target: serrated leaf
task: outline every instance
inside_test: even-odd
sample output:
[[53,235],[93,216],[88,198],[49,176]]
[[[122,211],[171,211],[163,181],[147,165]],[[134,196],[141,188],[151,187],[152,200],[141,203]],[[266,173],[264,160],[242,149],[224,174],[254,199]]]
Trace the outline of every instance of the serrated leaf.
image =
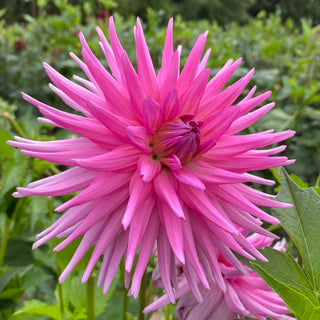
[[295,206],[289,209],[284,209],[274,208],[272,211],[275,216],[280,220],[283,227],[290,236],[297,247],[302,258],[305,271],[314,289],[319,293],[320,283],[320,231],[320,196],[311,188],[304,189],[297,186],[290,178],[283,168],[281,171],[281,189],[278,198],[281,201],[291,203]]
[[49,305],[41,301],[37,300],[32,300],[28,301],[25,301],[24,306],[20,309],[14,313],[14,315],[25,314],[23,313],[31,314],[35,314],[44,315],[56,320],[60,320],[61,319],[61,315],[60,308],[58,305]]
[[264,280],[284,301],[288,307],[296,316],[298,320],[312,319],[313,320],[320,320],[320,306],[315,304],[306,295],[304,291],[292,286],[284,284],[273,277],[263,268],[258,265],[259,264],[252,263],[252,269],[261,276]]
[[271,248],[266,248],[265,250],[261,250],[261,252],[268,260],[268,262],[264,262],[259,260],[251,261],[243,261],[252,268],[252,270],[259,274],[262,279],[281,297],[288,307],[290,311],[294,313],[297,317],[297,319],[305,320],[306,319],[320,320],[320,305],[311,288],[311,284],[304,274],[301,268],[292,257],[287,254],[278,251]]

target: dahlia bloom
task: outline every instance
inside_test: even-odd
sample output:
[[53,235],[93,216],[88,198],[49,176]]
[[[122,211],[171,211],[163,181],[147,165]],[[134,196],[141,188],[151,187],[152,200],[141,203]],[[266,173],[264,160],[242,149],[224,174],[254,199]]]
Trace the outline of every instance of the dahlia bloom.
[[75,76],[76,83],[65,78],[46,63],[44,67],[51,81],[50,88],[69,106],[83,115],[69,113],[53,108],[25,94],[24,99],[36,106],[46,118],[39,118],[42,122],[71,131],[80,137],[70,139],[44,142],[17,138],[8,144],[22,149],[22,154],[73,167],[63,172],[31,183],[26,187],[17,188],[14,197],[34,195],[57,196],[78,192],[76,196],[56,208],[57,212],[66,211],[53,225],[38,235],[33,248],[38,247],[53,237],[66,237],[54,250],[59,251],[78,238],[82,239],[69,264],[59,279],[63,282],[90,247],[94,249],[81,281],[87,281],[98,260],[103,258],[98,283],[107,292],[121,259],[125,257],[125,269],[129,280],[135,256],[139,253],[129,293],[137,297],[141,280],[156,242],[161,276],[170,297],[174,302],[172,284],[176,281],[174,271],[175,259],[183,265],[187,278],[194,290],[199,279],[205,288],[209,288],[208,278],[214,277],[219,287],[225,289],[217,258],[212,252],[219,250],[228,261],[242,272],[247,272],[230,249],[248,258],[264,258],[239,231],[238,227],[266,235],[270,233],[261,227],[262,221],[278,225],[278,220],[257,207],[287,207],[289,205],[272,200],[269,195],[251,188],[245,182],[269,184],[274,182],[251,175],[248,171],[265,169],[293,163],[284,156],[270,157],[286,148],[281,146],[269,149],[259,149],[287,139],[293,135],[294,131],[275,133],[271,130],[254,134],[237,134],[260,118],[273,108],[273,103],[254,109],[271,95],[269,91],[254,97],[255,87],[239,102],[234,103],[248,84],[253,74],[253,70],[226,89],[222,89],[241,62],[229,60],[221,70],[208,83],[210,71],[204,67],[211,51],[209,49],[202,58],[207,32],[199,36],[181,72],[179,66],[181,47],[174,51],[172,38],[173,20],[169,20],[160,70],[155,72],[139,19],[134,30],[136,46],[137,72],[120,44],[112,17],[109,21],[110,44],[99,27],[97,30],[110,72],[97,59],[80,33],[83,61],[71,52],[71,57],[76,61],[88,79]]
[[[179,320],[224,320],[243,319],[246,317],[251,317],[265,320],[268,316],[274,320],[284,320],[295,319],[286,315],[290,313],[281,298],[267,286],[267,284],[255,273],[247,267],[245,267],[250,275],[244,275],[226,261],[223,256],[219,254],[218,259],[226,286],[226,290],[222,291],[217,284],[213,281],[209,290],[204,288],[202,284],[199,285],[199,292],[203,298],[201,303],[197,300],[192,291],[184,274],[180,272],[178,286],[174,294],[174,298],[179,299],[177,305],[177,315]],[[246,239],[257,248],[263,248],[271,245],[273,239],[256,234],[253,234]],[[170,303],[170,299],[167,294],[154,302],[144,310],[150,312]],[[155,268],[153,276],[153,284],[158,287],[163,287],[161,282],[158,268]],[[284,242],[278,242],[274,247],[282,251]]]

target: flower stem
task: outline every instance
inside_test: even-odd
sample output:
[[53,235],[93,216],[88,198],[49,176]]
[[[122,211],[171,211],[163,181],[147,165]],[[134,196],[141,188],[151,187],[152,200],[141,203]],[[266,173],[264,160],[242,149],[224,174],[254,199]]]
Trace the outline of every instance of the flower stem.
[[95,286],[94,273],[92,273],[88,280],[87,285],[87,319],[90,320],[94,320],[95,318],[94,302],[95,298],[94,291],[95,293]]
[[129,306],[129,303],[128,290],[125,286],[125,269],[124,260],[122,259],[120,266],[120,280],[123,285],[123,316],[122,320],[127,320],[127,314]]
[[144,315],[143,311],[145,307],[146,303],[146,271],[145,271],[141,281],[141,285],[139,295],[139,309],[138,320],[144,320]]
[[4,112],[0,115],[5,119],[8,120],[11,126],[16,133],[20,136],[24,138],[27,138],[25,134],[17,122],[9,113],[10,112]]
[[4,230],[2,235],[0,251],[0,268],[1,268],[3,263],[6,249],[8,237],[9,235],[9,230],[10,222],[11,222],[10,218],[6,215]]
[[[61,315],[62,316],[64,312],[64,304],[63,295],[62,284],[58,281],[57,285],[58,289],[58,293],[60,305],[60,309]],[[53,224],[53,212],[54,214],[53,205],[53,200],[51,196],[49,196],[47,197],[48,203],[48,207],[50,223]],[[57,269],[57,276],[58,280],[61,274],[61,269],[58,263],[56,256],[56,252],[54,252],[54,255],[56,259]]]

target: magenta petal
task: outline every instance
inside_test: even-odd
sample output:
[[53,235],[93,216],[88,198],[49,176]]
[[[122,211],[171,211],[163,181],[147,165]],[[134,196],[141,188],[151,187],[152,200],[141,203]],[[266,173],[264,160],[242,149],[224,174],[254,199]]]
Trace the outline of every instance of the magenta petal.
[[203,182],[194,174],[192,170],[185,166],[184,166],[180,169],[176,170],[172,170],[172,172],[175,178],[181,182],[185,184],[189,185],[202,190],[206,190],[204,189],[206,188]]
[[146,199],[151,195],[151,183],[142,180],[138,171],[136,171],[132,177],[131,181],[130,182],[130,196],[128,201],[126,210],[123,216],[122,223],[125,230],[127,229],[131,222],[133,216],[137,210],[144,201]]
[[147,199],[135,213],[131,221],[129,234],[127,254],[125,264],[125,268],[127,272],[130,272],[132,267],[134,258],[140,242],[144,234],[148,224],[149,220],[154,208],[155,202],[153,198]]
[[157,194],[159,198],[163,199],[169,205],[173,211],[175,213],[176,217],[184,219],[184,213],[182,208],[181,203],[177,194],[175,185],[173,183],[173,178],[169,171],[167,170],[162,170],[160,174],[154,179],[154,187]]
[[146,95],[151,96],[158,101],[159,99],[159,89],[157,80],[155,72],[153,65],[147,45],[145,39],[139,18],[137,18],[137,24],[135,30],[136,50],[138,69],[138,76],[146,94]]
[[130,145],[124,145],[114,149],[111,151],[104,154],[93,157],[86,159],[74,159],[75,163],[76,163],[81,167],[85,168],[89,170],[98,171],[121,171],[119,172],[128,171],[132,171],[136,167],[136,163],[141,152],[134,148]]
[[183,264],[185,263],[185,259],[183,247],[182,223],[180,218],[177,218],[173,211],[171,209],[166,203],[162,201],[158,201],[158,210],[160,215],[161,221],[166,231],[171,247],[174,252],[177,259]]
[[141,126],[127,126],[126,130],[126,134],[127,138],[132,144],[134,146],[139,150],[145,153],[150,154],[152,151],[151,143],[150,140],[151,140],[145,128]]
[[164,112],[166,119],[166,121],[170,121],[177,117],[178,113],[179,113],[180,109],[179,103],[178,96],[176,89],[175,88],[171,90],[167,96],[164,102]]
[[139,158],[138,165],[138,169],[142,177],[143,181],[148,182],[152,180],[158,176],[160,174],[161,170],[161,164],[159,160],[157,159],[153,159],[153,157],[149,155],[143,155]]
[[129,294],[133,295],[134,298],[137,298],[139,291],[142,277],[144,273],[151,255],[154,248],[155,243],[159,228],[160,224],[159,216],[155,215],[151,215],[151,217],[147,228],[142,240],[141,244],[140,253],[137,265],[133,276],[132,283],[131,287],[129,291]]
[[163,286],[169,298],[171,303],[175,303],[175,299],[174,299],[172,287],[170,279],[170,267],[171,261],[170,256],[171,250],[170,245],[168,241],[165,229],[161,227],[159,233],[157,243],[157,247],[159,263],[159,267],[160,273],[162,280]]
[[146,129],[149,134],[153,134],[159,129],[162,124],[163,120],[162,110],[160,105],[150,97],[147,97],[143,104],[143,122]]

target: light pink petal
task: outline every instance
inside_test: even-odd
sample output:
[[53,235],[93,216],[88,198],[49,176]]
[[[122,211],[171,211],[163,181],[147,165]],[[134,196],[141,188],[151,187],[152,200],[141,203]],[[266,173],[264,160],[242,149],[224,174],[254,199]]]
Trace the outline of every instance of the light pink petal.
[[161,67],[158,74],[158,79],[160,84],[164,82],[168,75],[171,71],[171,65],[173,54],[173,18],[170,18],[168,24],[165,41],[162,57],[162,60]]
[[160,90],[161,98],[161,102],[164,102],[168,94],[174,89],[176,90],[176,85],[179,73],[179,67],[180,59],[179,52],[177,49],[172,56],[171,64],[166,67],[167,71],[167,74],[163,75],[164,79],[160,80],[159,81]]
[[162,281],[163,287],[166,291],[171,303],[175,303],[170,277],[170,266],[172,262],[170,258],[171,258],[171,250],[166,233],[165,229],[161,227],[160,228],[157,240],[157,245],[158,259],[161,279]]
[[121,58],[122,66],[130,98],[132,108],[139,119],[141,119],[142,113],[142,109],[143,103],[146,98],[146,96],[141,86],[137,75],[126,53],[124,52]]
[[113,112],[118,113],[120,109],[122,114],[125,114],[134,118],[134,114],[130,108],[128,108],[129,104],[128,100],[122,93],[123,90],[116,80],[112,77],[94,55],[87,44],[84,38],[82,33],[80,33],[80,39],[82,46],[81,52],[84,59],[91,73],[99,85],[101,90],[103,93],[106,100],[110,105]]
[[106,220],[107,219],[103,219],[91,227],[85,234],[67,266],[62,273],[59,278],[59,283],[61,283],[65,281],[75,267],[87,252],[90,248],[92,246],[95,244],[98,238],[104,227]]
[[[79,191],[87,187],[96,176],[93,172],[89,172],[85,170],[79,170],[79,168],[74,168],[67,171],[52,177],[37,181],[37,184],[31,183],[26,188],[18,187],[17,189],[18,193],[23,196],[33,195],[46,196],[58,196]],[[46,182],[46,184],[43,183]]]
[[221,91],[234,72],[238,67],[243,59],[240,58],[233,63],[232,59],[228,60],[226,64],[217,73],[210,81],[208,85],[204,94],[203,100],[204,104],[208,99],[210,100]]
[[197,246],[201,247],[200,252],[203,252],[205,257],[209,264],[214,278],[217,284],[222,291],[226,291],[226,285],[221,272],[217,258],[216,248],[210,238],[206,228],[203,228],[203,225],[196,222],[197,218],[191,218],[191,224],[193,227],[194,232]]
[[70,209],[48,228],[40,233],[36,237],[40,240],[38,240],[33,244],[32,248],[35,249],[47,241],[73,226],[76,225],[86,217],[90,211],[94,208],[98,201],[92,201],[78,207]]
[[218,210],[214,206],[209,200],[206,195],[205,191],[200,190],[195,188],[191,188],[185,185],[181,184],[179,190],[180,196],[188,206],[194,210],[201,216],[216,224],[223,229],[228,232],[234,234],[238,234],[239,232],[234,225],[230,224]]
[[196,74],[197,77],[201,71],[205,69],[206,64],[210,56],[211,52],[211,48],[209,48],[206,52],[201,61],[198,67]]
[[[123,212],[124,204],[118,203],[115,198],[113,202],[110,202],[110,198],[102,198],[99,202],[94,208],[85,218],[77,228],[77,229],[72,232],[67,238],[54,248],[54,251],[60,251],[73,241],[82,235],[86,233],[89,228],[103,219],[108,216],[110,217],[107,222],[106,227],[111,224],[119,225],[118,220],[121,219],[121,215]],[[105,230],[101,233],[103,237],[105,234]],[[102,250],[101,255],[107,246]]]
[[147,199],[135,213],[132,218],[130,225],[127,254],[125,264],[125,268],[127,272],[131,271],[135,255],[138,248],[140,242],[144,234],[146,229],[149,222],[150,217],[153,211],[155,202],[153,198]]
[[159,160],[160,159],[153,159],[153,157],[149,155],[143,155],[139,158],[138,163],[138,169],[143,181],[148,182],[152,180],[157,177],[160,173],[161,169],[161,164]]
[[104,282],[105,282],[106,276],[108,270],[110,265],[110,261],[114,251],[116,242],[118,242],[117,241],[116,237],[113,242],[108,246],[104,253],[102,264],[100,269],[97,284],[98,287],[101,287]]
[[[89,117],[90,116],[90,112],[84,108],[82,107],[69,97],[69,96],[52,84],[49,84],[50,89],[60,97],[63,101],[66,104],[70,107],[80,112]],[[25,93],[24,95],[26,96]]]
[[211,99],[207,101],[202,103],[196,118],[196,120],[202,120],[210,117],[214,114],[221,111],[231,105],[237,99],[249,82],[252,76],[253,76],[254,70],[251,70],[248,74],[239,80]]
[[136,164],[141,152],[132,146],[130,145],[122,145],[117,148],[115,148],[111,151],[104,154],[89,158],[85,159],[74,159],[75,163],[81,167],[85,168],[89,170],[105,172],[113,171],[126,172],[134,170],[136,168]]
[[64,77],[51,67],[48,64],[44,63],[45,70],[53,83],[62,91],[67,95],[81,107],[87,109],[87,100],[91,100],[102,106],[106,105],[105,104],[105,100],[101,97],[77,84],[71,81]]
[[109,109],[103,108],[101,107],[94,102],[89,100],[88,105],[88,106],[91,112],[95,117],[98,121],[99,121],[115,135],[120,137],[122,140],[126,141],[126,136],[127,128],[128,126],[137,124],[137,122],[115,114],[108,110]]
[[185,263],[185,259],[183,245],[182,222],[180,218],[177,218],[176,214],[172,210],[166,202],[159,200],[157,205],[163,227],[165,228],[170,245],[177,259],[183,264]]
[[197,252],[191,225],[190,220],[190,219],[187,215],[186,218],[183,229],[183,237],[185,254],[194,270],[199,278],[202,284],[205,288],[209,289],[209,284],[203,269],[200,263],[200,261]]
[[239,298],[239,297],[233,287],[229,282],[226,282],[227,286],[226,292],[224,294],[225,299],[229,307],[235,314],[239,314],[243,316],[249,316],[250,312],[247,310],[246,309]]
[[203,300],[202,296],[198,287],[198,277],[196,273],[194,271],[189,261],[188,257],[185,258],[186,262],[185,264],[183,267],[184,274],[187,280],[191,290],[194,296],[199,303],[201,303],[204,301]]
[[89,277],[96,263],[108,246],[111,244],[122,228],[121,223],[122,212],[123,212],[125,207],[122,206],[114,212],[109,218],[97,242],[94,250],[89,261],[85,271],[83,275],[82,281],[85,282]]
[[275,103],[271,103],[264,106],[253,112],[247,114],[239,118],[233,122],[226,134],[235,134],[247,128],[270,111],[275,105]]
[[141,242],[140,254],[133,277],[131,287],[129,291],[129,294],[133,295],[134,298],[137,298],[139,293],[140,288],[141,280],[146,268],[153,250],[160,225],[160,221],[158,215],[152,214],[148,226]]
[[139,17],[137,20],[137,24],[135,28],[135,32],[134,32],[136,44],[136,51],[138,70],[138,74],[139,80],[143,88],[146,95],[150,96],[158,102],[160,97],[159,93],[159,89],[157,80],[154,68],[148,48],[146,43]]
[[227,189],[223,184],[219,186],[214,186],[215,191],[215,195],[222,200],[235,206],[251,214],[272,224],[279,224],[279,220],[275,218],[263,211],[257,207],[233,187],[230,184]]
[[114,53],[103,32],[99,27],[96,27],[97,32],[99,37],[101,41],[101,46],[108,63],[112,72],[115,77],[121,84],[123,86],[125,82],[122,81],[125,79],[123,79],[121,71],[121,67],[119,65]]
[[[237,104],[240,108],[239,118],[241,116],[242,116],[250,111],[256,107],[271,96],[271,91],[266,91],[268,92],[265,92],[256,97],[252,98],[250,97],[249,99],[250,94],[245,98]],[[255,90],[255,86],[253,89],[253,93]]]
[[56,208],[56,211],[59,212],[70,208],[105,196],[115,192],[117,192],[110,197],[116,197],[119,202],[127,199],[129,195],[128,190],[129,182],[132,175],[127,173],[121,174],[108,173],[101,173],[81,192],[66,202]]
[[166,202],[171,208],[176,216],[176,217],[184,219],[184,213],[178,196],[176,190],[176,186],[174,183],[174,179],[171,174],[168,170],[162,170],[158,176],[154,179],[154,186],[156,193],[158,197]]
[[152,191],[152,187],[151,183],[143,181],[138,171],[135,171],[135,172],[132,177],[130,183],[130,196],[128,201],[126,210],[123,216],[122,222],[124,230],[126,230],[130,224],[133,216],[143,202],[150,196]]
[[[107,294],[107,292],[110,286],[119,266],[121,260],[125,252],[127,246],[128,238],[128,232],[122,232],[119,237],[117,242],[113,253],[111,257],[109,266],[105,279],[103,290],[103,294]],[[89,277],[84,275],[82,279],[82,283],[87,281]]]

